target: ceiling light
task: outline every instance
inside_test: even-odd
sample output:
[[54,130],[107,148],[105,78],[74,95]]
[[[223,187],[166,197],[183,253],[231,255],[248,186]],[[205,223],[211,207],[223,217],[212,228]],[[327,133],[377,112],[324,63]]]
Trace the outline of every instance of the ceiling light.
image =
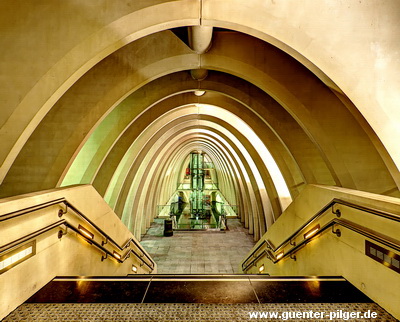
[[196,90],[195,89],[194,94],[199,97],[200,96],[204,95],[206,91],[202,90]]

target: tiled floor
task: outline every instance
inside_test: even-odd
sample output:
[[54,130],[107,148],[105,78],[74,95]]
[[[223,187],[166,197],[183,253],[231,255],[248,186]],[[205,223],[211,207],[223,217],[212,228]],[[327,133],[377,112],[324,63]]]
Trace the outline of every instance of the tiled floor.
[[[4,321],[166,321],[241,321],[250,319],[250,312],[274,312],[280,314],[303,312],[334,312],[336,318],[338,310],[346,312],[365,312],[369,310],[378,313],[378,321],[397,321],[342,277],[271,277],[259,275],[136,275],[128,277],[59,277],[50,282],[31,298],[8,316]],[[344,321],[337,318],[323,320]]]
[[[25,321],[128,321],[243,321],[280,321],[284,320],[295,321],[310,321],[311,319],[263,318],[251,318],[249,314],[256,314],[256,312],[270,312],[284,316],[295,316],[302,311],[306,317],[309,312],[324,312],[328,315],[330,311],[336,314],[340,311],[347,312],[374,312],[378,313],[378,319],[350,319],[346,321],[397,321],[375,303],[337,304],[323,303],[271,303],[215,304],[193,303],[116,303],[112,304],[106,303],[62,303],[58,304],[50,303],[28,303],[21,306],[4,319],[4,322]],[[324,318],[317,321],[345,321],[341,318],[328,319]]]
[[[8,316],[3,321],[207,321],[242,321],[253,320],[249,315],[258,312],[272,312],[280,315],[280,318],[271,320],[287,320],[288,314],[297,318],[289,321],[309,321],[309,312],[323,312],[328,315],[333,312],[334,318],[317,319],[320,321],[342,321],[347,318],[338,318],[338,314],[358,312],[376,312],[379,321],[397,321],[392,316],[344,279],[340,277],[272,277],[260,275],[135,275],[128,277],[59,277],[50,282],[37,293]],[[304,315],[304,319],[298,319],[299,312]],[[349,321],[364,321],[364,319],[349,319]]]
[[158,266],[158,274],[226,274],[239,273],[238,268],[240,263],[249,251],[254,245],[253,236],[248,234],[248,230],[244,228],[238,219],[228,219],[228,230],[224,232],[201,232],[203,231],[190,232],[174,231],[173,237],[163,237],[163,220],[157,218],[142,239],[141,243],[149,254],[156,262]]

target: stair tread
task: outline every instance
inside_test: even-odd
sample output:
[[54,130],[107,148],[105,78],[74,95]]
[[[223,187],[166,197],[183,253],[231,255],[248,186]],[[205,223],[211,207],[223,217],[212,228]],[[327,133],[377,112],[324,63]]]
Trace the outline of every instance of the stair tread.
[[370,299],[342,277],[319,277],[311,276],[307,277],[252,275],[138,275],[126,277],[58,277],[50,282],[29,299],[27,303],[181,303],[308,303],[371,303]]

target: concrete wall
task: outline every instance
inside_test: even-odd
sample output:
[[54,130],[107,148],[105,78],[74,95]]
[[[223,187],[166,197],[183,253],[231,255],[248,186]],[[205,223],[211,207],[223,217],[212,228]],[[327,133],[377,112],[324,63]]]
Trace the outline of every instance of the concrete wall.
[[[96,248],[89,244],[69,228],[67,234],[60,239],[58,237],[58,232],[62,227],[65,233],[65,227],[61,226],[34,238],[36,242],[36,251],[35,255],[0,275],[0,291],[2,295],[0,305],[0,318],[4,317],[10,312],[25,301],[56,276],[125,276],[129,274],[133,274],[132,265],[136,266],[139,274],[147,274],[151,271],[137,258],[132,255],[122,264],[110,258],[103,261],[101,259],[104,254]],[[89,185],[84,185],[29,194],[0,200],[0,216],[61,198],[65,198],[121,246],[125,244],[133,236],[95,190]],[[61,209],[65,210],[65,206],[55,205],[1,222],[0,245],[5,245],[45,227],[60,220],[57,213]],[[74,215],[73,210],[62,216],[76,227],[80,224],[95,234],[94,240],[100,243],[104,238],[92,227],[80,218]],[[105,247],[112,251],[113,249],[124,255],[126,251],[122,252],[108,243]],[[135,245],[131,247],[138,253],[146,253],[143,248],[137,249]]]
[[[400,317],[397,291],[400,284],[400,274],[365,255],[365,240],[371,240],[362,235],[336,224],[335,229],[340,229],[341,233],[340,238],[333,234],[330,229],[317,238],[310,242],[296,253],[296,261],[286,258],[274,264],[264,256],[248,273],[257,274],[260,266],[264,264],[265,268],[264,272],[272,275],[309,276],[342,276],[380,305],[396,317]],[[276,247],[288,238],[309,219],[335,198],[394,214],[399,216],[400,199],[335,187],[310,185],[305,188],[299,197],[295,200],[262,238],[256,246],[264,240],[268,240]],[[370,231],[387,238],[400,245],[399,233],[400,223],[373,215],[362,211],[339,205],[335,205],[335,210],[339,209],[341,213],[340,219],[348,220]],[[326,214],[304,231],[308,231],[318,223],[322,226],[336,216],[329,209]],[[292,241],[299,243],[303,238],[302,234],[298,239]],[[288,245],[283,251],[288,252],[292,246]],[[381,245],[385,248],[389,247]]]

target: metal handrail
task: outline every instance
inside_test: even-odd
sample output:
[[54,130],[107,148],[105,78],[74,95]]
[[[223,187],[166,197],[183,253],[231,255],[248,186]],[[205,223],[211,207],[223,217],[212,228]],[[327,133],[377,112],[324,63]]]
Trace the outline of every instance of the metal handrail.
[[[96,241],[87,237],[83,234],[80,231],[80,230],[66,221],[64,224],[67,228],[69,228],[80,235],[83,238],[89,243],[95,246],[100,249],[100,250],[106,254],[106,256],[105,258],[109,255],[118,262],[123,264],[123,260],[116,258],[112,252],[107,249],[102,245]],[[104,257],[101,258],[104,259]]]
[[14,241],[0,247],[0,253],[6,252],[7,251],[23,243],[27,242],[27,241],[36,237],[44,233],[62,225],[66,223],[66,222],[65,218],[38,230],[34,232],[24,236]]
[[251,267],[255,265],[262,257],[266,256],[275,264],[285,258],[290,257],[292,258],[292,255],[301,249],[313,239],[320,235],[331,227],[335,225],[339,225],[346,228],[358,233],[375,241],[385,245],[397,251],[400,251],[400,243],[395,242],[386,236],[381,238],[376,232],[369,230],[357,225],[350,221],[335,218],[322,227],[312,238],[306,239],[302,241],[287,252],[279,259],[275,259],[272,254],[267,251],[262,252],[257,256],[248,264],[244,268],[242,267],[243,271],[247,271]]
[[[100,235],[105,239],[105,242],[102,242],[102,245],[92,240],[90,240],[93,244],[101,246],[98,248],[104,249],[104,252],[108,252],[112,255],[114,255],[102,246],[110,241],[118,250],[122,251],[129,247],[132,242],[137,248],[141,249],[141,246],[131,237],[122,247],[112,238],[81,212],[64,198],[60,198],[54,200],[33,206],[29,207],[0,216],[0,222],[3,221],[8,220],[24,215],[31,213],[38,210],[62,203],[68,208],[65,212],[60,209],[59,213],[59,217],[61,217],[66,213],[69,207],[76,214],[80,216],[85,221],[90,225],[95,228]],[[139,255],[131,249],[129,250],[133,253],[144,263],[153,271],[156,263],[143,251],[143,255]],[[151,265],[150,265],[141,258],[144,256],[150,261]],[[88,239],[80,233],[78,229],[75,230],[86,239]]]
[[[132,238],[131,238],[122,246],[121,246],[113,239],[95,224],[89,219],[81,212],[67,201],[65,199],[64,203],[93,227],[106,239],[105,243],[110,242],[117,248],[121,251],[129,247],[130,243],[133,243],[136,247],[140,249],[142,247]],[[143,251],[143,255],[150,261],[152,265],[152,269],[154,269],[155,264],[153,260],[144,252]],[[143,256],[139,256],[140,259]]]
[[[89,243],[93,245],[106,254],[106,256],[101,258],[104,259],[109,255],[115,260],[120,263],[123,263],[130,255],[130,253],[134,253],[142,262],[144,264],[152,271],[154,270],[150,265],[141,259],[141,256],[131,249],[120,259],[114,256],[112,252],[96,241],[87,237],[77,228],[64,219],[63,219],[40,229],[32,233],[26,235],[8,244],[4,245],[0,248],[0,254],[14,248],[21,244],[22,244],[38,236],[62,225],[72,230],[78,234]],[[63,234],[59,234],[59,238],[61,238]]]
[[66,200],[64,199],[66,198],[60,198],[52,201],[47,202],[19,210],[2,215],[0,215],[0,222],[10,219],[36,211],[42,209],[46,208],[53,205],[56,205]]
[[123,258],[123,262],[124,261],[128,258],[129,258],[131,253],[135,254],[134,255],[140,259],[141,259],[142,263],[140,266],[145,265],[152,271],[154,270],[154,267],[150,266],[147,262],[142,259],[143,255],[140,255],[133,250],[131,248],[125,255]]
[[[319,211],[286,239],[281,244],[274,248],[269,240],[263,240],[242,263],[242,271],[247,271],[249,267],[253,266],[259,259],[266,255],[267,255],[269,259],[276,263],[286,257],[291,256],[310,241],[330,227],[337,224],[361,234],[369,238],[373,239],[394,249],[400,250],[400,245],[383,237],[379,237],[377,233],[368,230],[349,221],[335,218],[325,225],[311,238],[305,239],[297,245],[293,244],[292,241],[299,236],[301,231],[303,231],[310,226],[320,217],[325,214],[328,209],[332,208],[332,213],[338,217],[342,216],[340,210],[334,211],[333,206],[336,204],[340,204],[355,209],[398,222],[400,222],[400,217],[399,215],[356,204],[339,199],[335,198]],[[274,253],[278,252],[288,244],[295,246],[284,254],[279,260],[274,259],[274,255],[267,251],[269,250]],[[265,250],[257,256],[255,254],[267,243],[267,250]],[[245,265],[252,257],[253,259],[249,264]]]

